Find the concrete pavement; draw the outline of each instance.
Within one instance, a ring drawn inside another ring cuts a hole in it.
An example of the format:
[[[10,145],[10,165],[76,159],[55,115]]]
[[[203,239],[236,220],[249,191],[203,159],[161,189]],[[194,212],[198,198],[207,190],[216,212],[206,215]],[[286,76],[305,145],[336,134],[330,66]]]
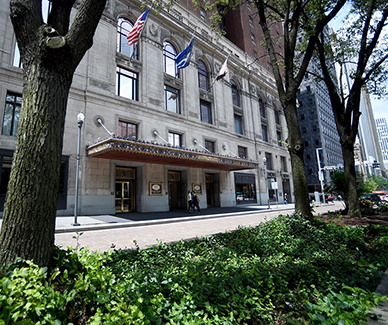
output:
[[[83,216],[76,218],[81,226],[71,226],[75,219],[71,217],[57,217],[55,241],[57,245],[64,247],[87,247],[92,250],[106,251],[113,246],[117,249],[135,248],[134,240],[141,249],[156,244],[160,241],[167,243],[207,236],[222,232],[235,230],[239,227],[255,226],[280,214],[290,214],[294,212],[294,204],[272,205],[269,211],[266,206],[254,205],[226,208],[213,208],[201,210],[202,214],[190,214],[185,211],[174,211],[158,213],[138,213],[122,214],[118,216]],[[343,207],[339,201],[332,204],[324,204],[315,207],[316,213],[339,210]]]

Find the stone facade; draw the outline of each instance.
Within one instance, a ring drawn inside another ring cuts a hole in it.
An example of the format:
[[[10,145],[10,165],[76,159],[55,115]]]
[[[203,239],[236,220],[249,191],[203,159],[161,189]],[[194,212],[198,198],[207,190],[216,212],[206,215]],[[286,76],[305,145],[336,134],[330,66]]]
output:
[[[157,15],[151,11],[137,47],[138,55],[128,56],[118,43],[118,23],[124,19],[133,24],[143,10],[132,1],[109,1],[95,35],[93,47],[88,51],[75,73],[69,97],[64,138],[61,201],[58,206],[58,215],[72,215],[74,208],[78,125],[76,116],[81,110],[85,116],[81,137],[81,149],[79,179],[79,215],[106,214],[131,211],[146,212],[186,208],[186,197],[188,190],[194,188],[200,197],[201,208],[234,206],[243,203],[266,204],[268,195],[263,163],[264,156],[271,159],[267,169],[270,180],[278,182],[278,201],[287,191],[289,202],[294,200],[290,161],[287,150],[279,141],[287,138],[286,122],[278,99],[273,75],[226,38],[218,38],[205,21],[189,8],[175,4],[167,11],[162,11]],[[9,1],[0,0],[0,45],[0,85],[1,119],[0,151],[2,171],[0,199],[4,200],[8,168],[6,162],[14,150],[15,139],[5,121],[10,112],[3,109],[8,98],[12,107],[17,107],[11,95],[22,96],[22,71],[17,62],[16,42],[9,16]],[[205,162],[220,156],[239,160],[240,168],[217,168],[210,164],[194,165],[189,162],[177,164],[173,161],[164,162],[162,155],[148,161],[144,156],[137,160],[127,152],[125,157],[120,155],[101,157],[88,155],[88,147],[107,138],[123,137],[123,127],[134,128],[136,141],[142,141],[160,146],[169,144],[178,150],[195,150]],[[196,35],[190,65],[174,76],[166,72],[164,50],[167,41],[178,53],[187,47],[192,35]],[[206,67],[209,84],[204,90],[198,82],[199,59]],[[228,56],[228,74],[218,82],[213,79]],[[250,183],[236,183],[235,172],[252,175],[246,178]],[[178,103],[178,111],[170,111],[166,105]],[[267,139],[263,139],[262,123],[267,124]],[[266,116],[260,114],[259,97],[263,104]],[[131,85],[130,98],[119,93],[127,91]],[[244,161],[252,163],[251,167],[244,169]],[[232,89],[240,104],[235,105]],[[201,103],[206,106],[201,112]]]

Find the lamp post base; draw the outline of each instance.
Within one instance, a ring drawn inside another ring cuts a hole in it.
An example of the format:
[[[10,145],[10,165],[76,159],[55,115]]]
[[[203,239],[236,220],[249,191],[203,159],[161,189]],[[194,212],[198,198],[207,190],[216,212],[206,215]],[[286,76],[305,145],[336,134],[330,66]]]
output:
[[[81,224],[77,222],[75,223],[70,224],[73,226],[80,226]]]

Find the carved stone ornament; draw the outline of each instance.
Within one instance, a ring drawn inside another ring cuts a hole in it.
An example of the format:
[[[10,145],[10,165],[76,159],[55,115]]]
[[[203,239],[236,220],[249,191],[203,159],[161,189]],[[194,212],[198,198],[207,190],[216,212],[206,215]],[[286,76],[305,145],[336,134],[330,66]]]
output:
[[[149,26],[149,31],[152,36],[156,37],[158,34],[158,28],[156,24],[152,23]]]

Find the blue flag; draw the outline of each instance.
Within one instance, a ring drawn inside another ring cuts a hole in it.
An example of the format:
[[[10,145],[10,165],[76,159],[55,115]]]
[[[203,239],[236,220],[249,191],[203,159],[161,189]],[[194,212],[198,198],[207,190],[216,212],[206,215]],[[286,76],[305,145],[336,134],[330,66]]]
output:
[[[193,36],[187,48],[180,53],[176,56],[175,60],[177,67],[177,69],[181,69],[185,68],[189,65],[193,47],[194,40],[194,36]]]

